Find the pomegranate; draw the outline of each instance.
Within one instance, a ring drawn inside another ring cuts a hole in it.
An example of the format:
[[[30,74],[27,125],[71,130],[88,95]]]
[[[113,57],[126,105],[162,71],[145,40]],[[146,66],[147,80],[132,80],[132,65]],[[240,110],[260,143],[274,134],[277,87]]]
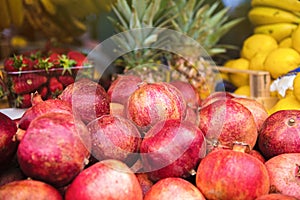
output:
[[[135,175],[126,164],[120,161],[116,160],[109,159],[98,162],[82,171],[73,181],[67,189],[65,196],[65,200],[84,200],[107,199],[138,200],[142,200],[143,196],[141,187]]]
[[[265,162],[265,165],[268,171],[270,178],[271,189],[270,193],[271,192],[283,193],[281,194],[292,196],[298,199],[300,199],[300,153],[285,153],[273,157]]]
[[[143,195],[144,197],[145,195],[153,185],[154,184],[153,181],[149,180],[151,179],[149,178],[147,173],[136,173],[136,178],[137,176],[138,181],[140,184],[142,189]]]
[[[250,155],[240,150],[225,149],[219,148],[207,154],[207,156],[202,159],[198,167],[196,177],[196,185],[207,199],[220,199],[241,200],[239,199],[248,200],[252,200],[262,195],[268,194],[270,185],[268,172],[265,166],[262,162]]]
[[[99,84],[87,78],[83,78],[67,86],[58,97],[59,99],[64,100],[68,102],[72,105],[73,113],[79,116],[83,122],[87,124],[89,122],[105,114],[110,114],[110,107],[109,103],[110,103],[109,97],[107,93],[103,87]]]
[[[231,99],[218,100],[200,109],[199,114],[199,126],[209,143],[209,144],[220,143],[223,145],[233,146],[232,145],[234,141],[248,143],[252,149],[255,145],[257,140],[258,131],[257,130],[255,121],[252,114],[246,107],[239,103],[235,101]]]
[[[268,113],[265,107],[260,103],[254,99],[246,98],[232,98],[232,100],[237,102],[243,105],[247,108],[249,109],[249,110],[252,114],[254,118],[257,128],[258,132],[261,129],[262,125],[267,118],[268,117]]]
[[[278,193],[272,193],[264,195],[263,195],[255,199],[256,200],[298,200],[297,198],[285,195]]]
[[[82,121],[74,119],[73,115],[62,113],[47,113],[36,118],[31,122],[23,138],[20,142],[17,153],[18,160],[20,167],[24,174],[35,179],[39,179],[59,187],[63,186],[71,182],[71,180],[86,166],[90,153],[89,133],[86,126]]]
[[[282,110],[277,112],[276,112],[269,116],[265,121],[259,133],[258,140],[258,146],[263,155],[267,158],[270,158],[283,153],[300,153],[300,110]]]
[[[126,117],[125,108],[125,106],[124,105],[119,103],[115,103],[111,102],[110,105],[110,114],[115,116],[119,116],[117,115],[124,117]]]
[[[91,135],[92,141],[92,154],[95,158],[99,160],[110,159],[116,159],[125,162],[130,167],[137,159],[139,155],[138,153],[140,145],[142,139],[138,130],[136,126],[129,120],[123,117],[119,116],[107,115],[103,115],[103,116],[94,120],[87,125],[89,131]]]
[[[0,112],[0,169],[6,168],[10,163],[14,156],[17,150],[17,142],[13,140],[15,133],[16,135],[17,129],[17,124],[8,116],[7,115]]]
[[[18,127],[23,130],[26,130],[32,120],[41,115],[47,113],[52,112],[67,113],[72,114],[72,109],[71,104],[65,101],[63,101],[59,99],[52,99],[42,100],[39,94],[35,93],[32,100],[33,101],[32,106],[25,111],[18,123]]]
[[[28,180],[23,180],[15,181],[8,183],[0,187],[0,196],[2,200],[8,200],[12,199],[17,200],[27,199],[46,200],[63,200],[63,198],[57,189],[50,185],[46,183],[36,180],[26,179]]]
[[[128,99],[131,94],[137,89],[138,89],[138,85],[142,83],[142,79],[140,77],[133,75],[120,75],[120,73],[117,77],[111,84],[107,91],[108,96],[110,97],[110,101],[114,103],[119,103],[123,105],[126,105]]]
[[[229,98],[234,98],[234,97],[231,93],[223,91],[218,91],[211,93],[209,96],[202,100],[201,105],[201,107],[204,107],[218,100],[224,100],[228,98],[231,99]]]
[[[260,160],[261,162],[265,163],[266,160],[260,152],[260,151],[253,149],[249,151],[249,154]]]
[[[199,163],[206,153],[206,148],[203,134],[197,126],[189,122],[176,119],[169,119],[167,120],[163,120],[155,124],[146,134],[141,144],[140,149],[143,167],[143,170],[148,173],[151,180],[156,181],[163,178],[172,177],[188,177],[194,174],[196,167]]]
[[[178,80],[176,81],[174,81],[170,82],[170,84],[176,87],[182,94],[187,104],[187,106],[192,108],[197,109],[201,103],[201,100],[199,95],[195,87],[191,84],[190,83]]]
[[[171,177],[167,178],[165,178],[160,180],[152,186],[150,190],[146,193],[144,200],[163,200],[167,199],[178,200],[205,200],[204,196],[203,195],[196,186],[195,186],[191,183],[181,178]]]
[[[127,117],[134,122],[136,126],[145,131],[147,130],[156,123],[161,120],[168,119],[184,119],[186,112],[186,103],[183,96],[177,88],[168,83],[164,82],[159,82],[155,83],[146,83],[139,85],[139,88],[132,93],[128,100],[126,109]]]

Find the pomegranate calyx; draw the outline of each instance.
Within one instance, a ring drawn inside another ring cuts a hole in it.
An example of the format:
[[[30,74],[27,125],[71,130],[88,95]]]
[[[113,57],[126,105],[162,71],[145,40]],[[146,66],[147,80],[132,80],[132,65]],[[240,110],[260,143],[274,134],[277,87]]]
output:
[[[290,126],[294,126],[296,122],[294,118],[290,118],[288,121],[288,125]]]
[[[242,142],[234,141],[236,142],[233,142],[232,150],[234,151],[246,153],[249,153],[251,149],[249,144]]]

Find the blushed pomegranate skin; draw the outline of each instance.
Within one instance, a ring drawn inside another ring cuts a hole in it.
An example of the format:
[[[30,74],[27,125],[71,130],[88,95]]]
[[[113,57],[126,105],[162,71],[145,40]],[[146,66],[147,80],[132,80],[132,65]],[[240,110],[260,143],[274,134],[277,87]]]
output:
[[[263,195],[255,199],[256,200],[298,200],[297,198],[285,195],[278,193],[273,193],[269,194]]]
[[[143,170],[148,173],[151,180],[155,181],[169,177],[187,177],[191,176],[192,171],[195,170],[200,161],[206,155],[206,148],[203,134],[197,126],[191,123],[174,119],[170,119],[168,120],[163,120],[154,125],[146,134],[141,144],[140,149],[143,167]]]
[[[216,92],[211,93],[209,96],[202,100],[201,105],[201,107],[204,107],[216,101],[220,100],[224,100],[228,98],[231,99],[229,98],[234,98],[234,97],[231,93],[227,92],[220,91],[216,91]]]
[[[110,114],[110,108],[109,104],[110,102],[109,97],[107,93],[103,87],[99,84],[89,79],[83,78],[67,86],[63,91],[58,97],[59,99],[64,100],[68,102],[72,105],[72,109],[74,114],[79,116],[84,123],[88,123],[93,120],[105,114]]]
[[[205,200],[204,196],[203,195],[198,189],[198,188],[191,183],[181,178],[177,178],[171,177],[169,178],[161,179],[151,187],[151,188],[146,194],[144,200],[163,200],[167,199],[178,200]]]
[[[44,101],[40,101],[39,103],[34,104],[29,108],[25,111],[18,123],[18,128],[25,130],[27,129],[31,121],[40,115],[52,112],[64,113],[68,114],[72,114],[72,109],[71,104],[65,101],[58,99],[48,99]]]
[[[255,121],[250,111],[246,107],[241,104],[230,99],[223,100],[218,100],[200,109],[199,114],[199,127],[205,136],[210,142],[215,140],[224,145],[232,146],[233,142],[242,142],[250,145],[251,150],[255,146],[257,139],[258,133]]]
[[[129,98],[126,108],[126,114],[127,118],[133,121],[137,127],[143,130],[148,130],[152,126],[159,121],[166,119],[184,119],[186,112],[186,103],[180,91],[174,86],[168,83],[164,82],[160,82],[158,83],[147,83],[141,84],[137,90],[135,90]]]
[[[90,140],[88,131],[83,122],[74,119],[72,115],[61,113],[48,113],[38,117],[31,122],[24,136],[19,145],[17,153],[18,160],[20,167],[24,174],[35,179],[42,180],[55,186],[61,187],[71,182],[71,180],[86,166],[90,153]]]
[[[2,169],[6,168],[13,158],[17,150],[17,142],[13,140],[14,136],[16,133],[17,129],[17,125],[11,118],[4,114],[0,112],[0,169]]]
[[[273,157],[265,162],[265,165],[268,171],[270,177],[270,181],[271,187],[270,192],[275,192],[290,196],[297,197],[295,198],[300,199],[300,153],[285,153]]]
[[[127,165],[120,161],[116,160],[104,160],[99,162],[98,162],[82,171],[73,181],[67,189],[65,196],[65,200],[93,200],[97,199],[106,200],[116,200],[120,199],[125,200],[142,200],[143,196],[141,187],[134,173],[129,169]]]
[[[176,87],[182,94],[187,104],[187,106],[192,108],[196,109],[200,106],[201,102],[200,96],[199,96],[197,91],[195,87],[191,84],[190,83],[178,80],[176,81],[174,81],[170,82],[170,84]]]
[[[205,157],[201,161],[198,167],[196,177],[196,185],[208,200],[209,199],[240,200],[240,199],[247,200],[252,200],[264,194],[268,194],[270,185],[268,172],[264,164],[260,161],[252,156],[245,153],[227,149],[219,149],[211,152]]]
[[[14,181],[0,187],[0,194],[1,200],[23,200],[27,199],[46,200],[63,200],[63,199],[58,190],[52,186],[43,182],[35,180],[27,179],[26,180]]]
[[[258,140],[258,146],[263,155],[267,158],[270,158],[283,153],[300,153],[300,110],[283,110],[274,113],[268,117],[265,121],[259,133]]]
[[[131,94],[137,89],[138,89],[138,85],[142,83],[142,79],[140,77],[133,75],[123,75],[119,74],[117,77],[111,84],[107,91],[107,93],[109,97],[111,102],[115,103],[119,103],[123,105],[126,105],[128,99]]]
[[[108,115],[104,115],[89,123],[87,126],[92,138],[92,154],[95,158],[99,160],[110,159],[116,159],[125,162],[130,167],[137,159],[139,155],[138,153],[141,141],[142,141],[141,135],[135,125],[129,120],[123,117],[119,116]]]
[[[237,102],[241,104],[247,108],[252,114],[254,118],[257,128],[258,132],[261,129],[262,125],[264,122],[268,117],[269,116],[267,111],[263,105],[254,99],[246,98],[232,98],[232,100]]]

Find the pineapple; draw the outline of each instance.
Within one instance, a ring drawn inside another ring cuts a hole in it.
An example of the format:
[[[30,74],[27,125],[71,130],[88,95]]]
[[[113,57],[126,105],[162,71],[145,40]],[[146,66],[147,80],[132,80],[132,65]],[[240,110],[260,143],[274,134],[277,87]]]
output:
[[[219,9],[220,1],[216,0],[211,6],[203,0],[117,0],[112,7],[115,17],[109,18],[113,24],[117,33],[121,33],[125,31],[129,31],[129,33],[116,38],[120,52],[128,52],[121,57],[117,62],[121,62],[125,69],[125,73],[134,74],[138,75],[148,82],[161,81],[182,80],[187,81],[196,87],[202,99],[208,96],[213,89],[216,77],[214,71],[210,66],[214,65],[210,57],[217,54],[224,53],[229,46],[217,44],[220,39],[224,35],[242,19],[237,19],[229,21],[227,17],[228,8]],[[151,47],[149,48],[138,48],[140,47]]]

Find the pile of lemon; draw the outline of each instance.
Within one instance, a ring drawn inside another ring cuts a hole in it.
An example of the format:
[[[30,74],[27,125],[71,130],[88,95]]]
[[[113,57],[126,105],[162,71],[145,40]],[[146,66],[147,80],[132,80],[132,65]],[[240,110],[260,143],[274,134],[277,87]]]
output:
[[[239,58],[228,60],[224,66],[229,68],[247,70],[260,70],[269,72],[273,81],[293,70],[297,69],[300,65],[300,24],[295,24],[296,28],[293,29],[291,33],[284,38],[284,37],[279,40],[278,37],[274,37],[270,32],[262,33],[264,32],[254,32],[252,35],[245,39],[241,50]],[[284,96],[278,94],[278,92],[271,92],[271,95],[274,95],[279,98],[278,102],[268,111],[271,114],[279,110],[292,109],[300,109],[300,74],[299,72],[293,82],[293,88],[288,89]],[[238,88],[233,92],[239,95],[250,96],[249,75],[244,73],[229,73],[227,74],[223,74],[223,77],[228,80]]]

